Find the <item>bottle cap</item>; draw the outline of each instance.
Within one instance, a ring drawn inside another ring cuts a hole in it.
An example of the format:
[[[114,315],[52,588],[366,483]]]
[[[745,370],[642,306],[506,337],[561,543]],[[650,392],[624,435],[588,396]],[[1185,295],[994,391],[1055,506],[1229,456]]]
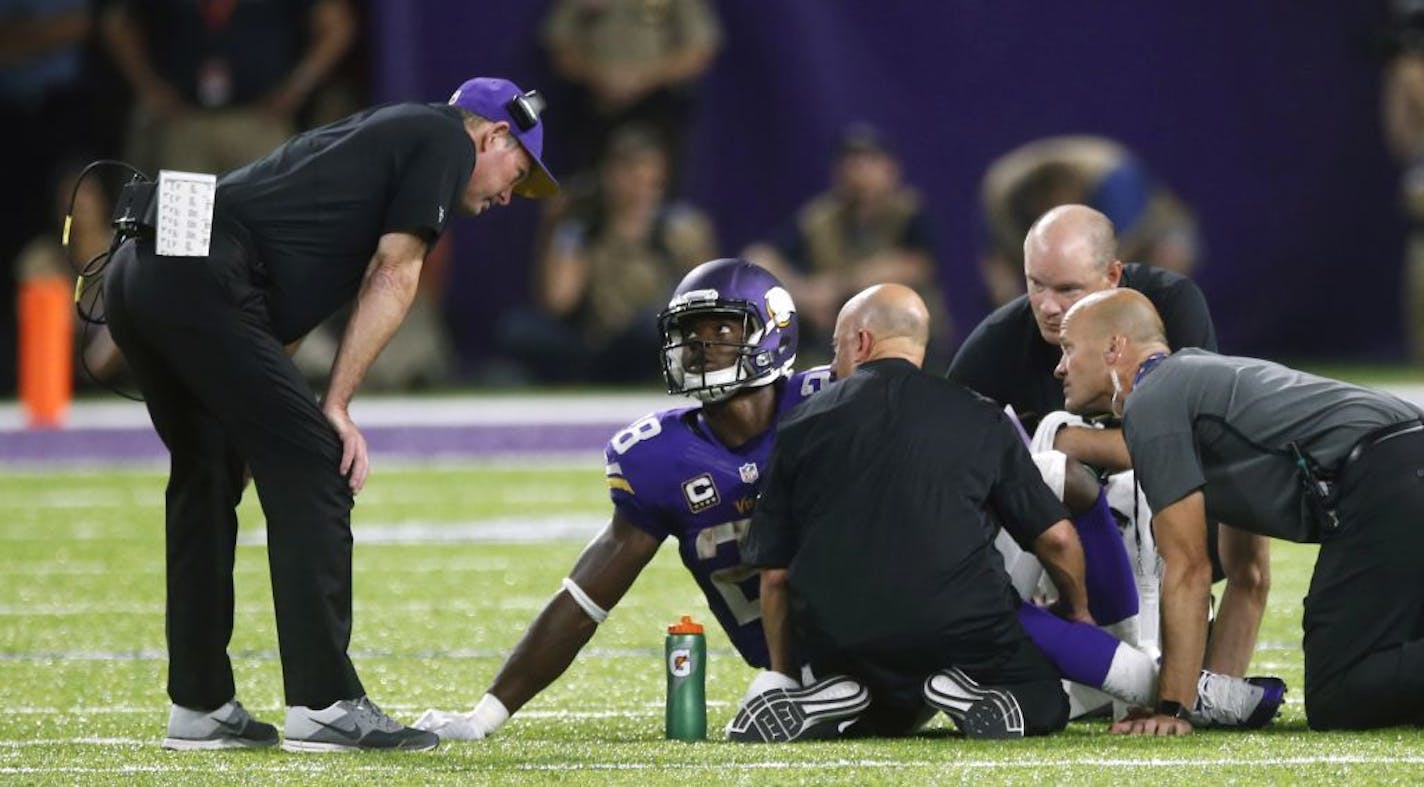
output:
[[[680,622],[669,626],[668,631],[669,634],[703,634],[704,630],[702,625],[693,621],[690,616],[682,616]]]

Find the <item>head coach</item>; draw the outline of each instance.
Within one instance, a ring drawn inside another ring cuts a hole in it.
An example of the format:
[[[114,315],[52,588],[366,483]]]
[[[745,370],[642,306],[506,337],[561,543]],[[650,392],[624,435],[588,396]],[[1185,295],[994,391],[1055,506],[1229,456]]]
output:
[[[1312,729],[1366,728],[1424,723],[1424,460],[1424,425],[1419,408],[1389,394],[1310,375],[1270,362],[1189,349],[1170,352],[1153,305],[1138,292],[1120,290],[1084,297],[1065,317],[1060,368],[1068,409],[1078,413],[1119,412],[1136,475],[1152,508],[1158,548],[1164,561],[1161,608],[1164,649],[1157,709],[1114,725],[1118,732],[1169,734],[1191,731],[1181,709],[1191,706],[1207,637],[1206,616],[1209,573],[1205,547],[1207,517],[1217,517],[1253,534],[1320,545],[1303,613],[1306,716]]]
[[[252,473],[267,524],[268,548],[287,710],[284,749],[307,751],[434,748],[436,736],[397,724],[369,700],[350,660],[352,543],[349,511],[368,474],[367,447],[347,408],[368,368],[402,321],[414,297],[424,257],[457,209],[473,215],[509,202],[513,194],[542,198],[558,189],[543,163],[542,98],[503,79],[477,78],[463,83],[447,104],[400,104],[373,108],[294,137],[264,158],[218,177],[207,257],[162,256],[150,234],[126,242],[116,251],[104,282],[110,326],[172,459],[166,502],[168,691],[173,703],[165,746],[184,750],[272,745],[277,738],[274,726],[254,720],[238,703],[227,647],[233,624],[233,561],[244,466]],[[319,404],[283,350],[348,302],[352,312]]]

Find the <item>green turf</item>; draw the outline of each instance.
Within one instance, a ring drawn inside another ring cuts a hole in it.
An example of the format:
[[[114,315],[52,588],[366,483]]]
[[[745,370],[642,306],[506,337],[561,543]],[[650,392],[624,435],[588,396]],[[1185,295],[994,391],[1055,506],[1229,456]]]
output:
[[[1294,688],[1281,720],[1261,733],[1206,731],[1178,741],[1110,738],[1102,722],[1074,723],[1059,737],[999,744],[965,741],[940,722],[917,739],[775,747],[662,741],[662,626],[684,613],[708,617],[704,601],[666,547],[563,680],[529,705],[493,739],[416,755],[293,755],[273,751],[179,754],[158,748],[165,720],[161,476],[151,471],[64,474],[10,473],[0,479],[0,782],[110,784],[123,777],[145,783],[524,783],[533,781],[632,784],[702,781],[710,783],[911,784],[958,781],[1035,783],[1418,782],[1424,779],[1424,734],[1412,729],[1359,734],[1309,734],[1303,724],[1298,620],[1313,551],[1280,543],[1274,551],[1274,590],[1253,669],[1284,675]],[[356,552],[356,627],[352,650],[371,695],[399,718],[410,720],[425,707],[464,708],[475,702],[525,625],[555,589],[582,545],[576,540],[537,543],[359,543]],[[598,522],[607,512],[597,463],[575,469],[485,466],[439,469],[378,469],[355,511],[358,535],[367,527],[461,531],[486,520]],[[264,547],[246,540],[261,530],[261,513],[250,499],[243,506],[244,543],[238,554],[237,626],[231,649],[243,701],[260,716],[280,722],[281,692]],[[751,675],[718,631],[710,631],[709,725],[720,730]]]

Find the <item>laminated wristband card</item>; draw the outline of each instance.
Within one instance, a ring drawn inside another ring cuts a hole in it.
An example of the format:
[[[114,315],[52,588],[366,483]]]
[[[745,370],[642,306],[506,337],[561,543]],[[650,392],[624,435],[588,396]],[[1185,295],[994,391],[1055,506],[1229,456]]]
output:
[[[161,170],[159,174],[156,240],[156,253],[161,256],[204,257],[208,255],[212,228],[216,183],[216,175],[168,170]]]

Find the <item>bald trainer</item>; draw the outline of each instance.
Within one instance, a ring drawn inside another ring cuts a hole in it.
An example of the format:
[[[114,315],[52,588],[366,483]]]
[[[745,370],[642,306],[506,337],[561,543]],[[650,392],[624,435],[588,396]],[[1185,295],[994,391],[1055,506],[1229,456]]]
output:
[[[1114,725],[1114,731],[1137,734],[1178,734],[1192,730],[1183,710],[1192,706],[1197,674],[1208,644],[1206,618],[1210,571],[1206,553],[1206,521],[1211,517],[1263,536],[1321,545],[1304,610],[1305,705],[1308,723],[1313,729],[1362,729],[1424,722],[1424,424],[1418,407],[1388,394],[1304,373],[1271,362],[1190,349],[1171,351],[1154,305],[1140,293],[1119,289],[1085,296],[1067,312],[1062,331],[1062,358],[1058,368],[1068,409],[1083,414],[1110,412],[1121,415],[1126,442],[1138,479],[1151,506],[1158,548],[1165,564],[1162,586],[1163,657],[1158,706]]]
[[[1089,620],[1081,545],[1062,505],[1044,483],[1005,412],[964,388],[920,369],[928,330],[928,311],[912,289],[886,283],[856,294],[841,310],[835,329],[835,369],[839,382],[806,402],[782,422],[743,552],[745,561],[761,568],[762,611],[773,670],[794,674],[806,662],[817,676],[843,675],[869,691],[870,706],[851,728],[863,734],[904,735],[927,719],[926,710],[941,709],[970,737],[1005,738],[1052,733],[1066,725],[1069,707],[1054,666],[1030,639],[1016,616],[1018,598],[993,544],[996,518],[1023,548],[1034,552],[1063,591],[1062,613],[1070,619]]]

